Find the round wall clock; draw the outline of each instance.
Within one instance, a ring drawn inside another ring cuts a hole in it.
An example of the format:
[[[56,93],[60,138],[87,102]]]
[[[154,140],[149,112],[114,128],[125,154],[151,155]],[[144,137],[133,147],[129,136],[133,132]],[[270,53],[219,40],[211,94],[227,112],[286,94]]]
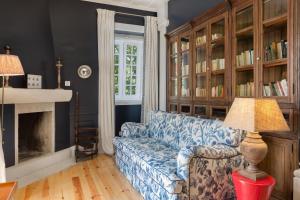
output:
[[[78,71],[78,76],[83,79],[86,79],[90,77],[92,73],[92,71],[90,67],[91,66],[86,65],[82,65],[78,68],[77,73]]]

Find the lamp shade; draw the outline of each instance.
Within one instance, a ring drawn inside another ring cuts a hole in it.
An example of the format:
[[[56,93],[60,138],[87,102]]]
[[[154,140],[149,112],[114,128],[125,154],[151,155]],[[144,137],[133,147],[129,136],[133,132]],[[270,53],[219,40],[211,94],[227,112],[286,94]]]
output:
[[[0,76],[15,76],[24,75],[24,73],[22,65],[18,57],[18,56],[7,54],[0,54]]]
[[[237,129],[245,130],[251,132],[271,132],[288,131],[290,130],[277,103],[276,99],[252,98],[235,98],[235,99],[225,119],[224,124],[229,127]]]

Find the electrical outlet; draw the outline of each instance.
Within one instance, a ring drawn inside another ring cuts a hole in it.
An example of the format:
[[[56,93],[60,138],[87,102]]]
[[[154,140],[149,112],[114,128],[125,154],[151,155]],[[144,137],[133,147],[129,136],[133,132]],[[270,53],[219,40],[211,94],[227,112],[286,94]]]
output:
[[[71,82],[69,81],[65,81],[65,85],[66,87],[70,87],[71,86]]]

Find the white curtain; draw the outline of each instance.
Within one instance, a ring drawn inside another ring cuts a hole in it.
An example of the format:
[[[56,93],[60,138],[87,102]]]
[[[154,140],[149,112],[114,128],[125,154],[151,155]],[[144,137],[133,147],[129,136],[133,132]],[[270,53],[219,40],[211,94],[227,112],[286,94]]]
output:
[[[114,74],[114,20],[115,12],[107,10],[101,9],[97,9],[98,15],[98,38],[99,78],[99,92],[98,121],[102,146],[103,151],[107,154],[112,155],[114,152],[113,147],[112,140],[115,134],[115,127],[114,120],[115,122],[114,88],[114,80],[113,82]]]
[[[145,52],[144,75],[144,88],[142,118],[142,120],[145,124],[149,119],[149,111],[158,109],[158,34],[157,19],[156,17],[146,16],[145,19],[145,48],[144,46]]]
[[[6,180],[5,164],[4,156],[3,152],[2,141],[2,132],[0,129],[0,183],[5,182]]]

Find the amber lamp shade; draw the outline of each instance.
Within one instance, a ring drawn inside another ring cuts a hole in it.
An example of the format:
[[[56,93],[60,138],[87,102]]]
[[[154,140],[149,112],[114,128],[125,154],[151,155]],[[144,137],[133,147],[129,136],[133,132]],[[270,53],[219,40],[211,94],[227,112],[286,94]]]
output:
[[[0,76],[19,76],[24,75],[24,73],[23,68],[18,56],[7,54],[0,54]]]
[[[235,98],[235,99],[224,121],[224,125],[235,129],[239,129],[247,131],[246,137],[240,145],[241,151],[246,160],[249,164],[245,170],[241,170],[240,174],[250,179],[255,180],[266,177],[267,175],[266,173],[258,169],[257,165],[264,159],[267,153],[268,149],[266,143],[262,139],[259,132],[284,132],[290,130],[276,100],[268,98]]]

